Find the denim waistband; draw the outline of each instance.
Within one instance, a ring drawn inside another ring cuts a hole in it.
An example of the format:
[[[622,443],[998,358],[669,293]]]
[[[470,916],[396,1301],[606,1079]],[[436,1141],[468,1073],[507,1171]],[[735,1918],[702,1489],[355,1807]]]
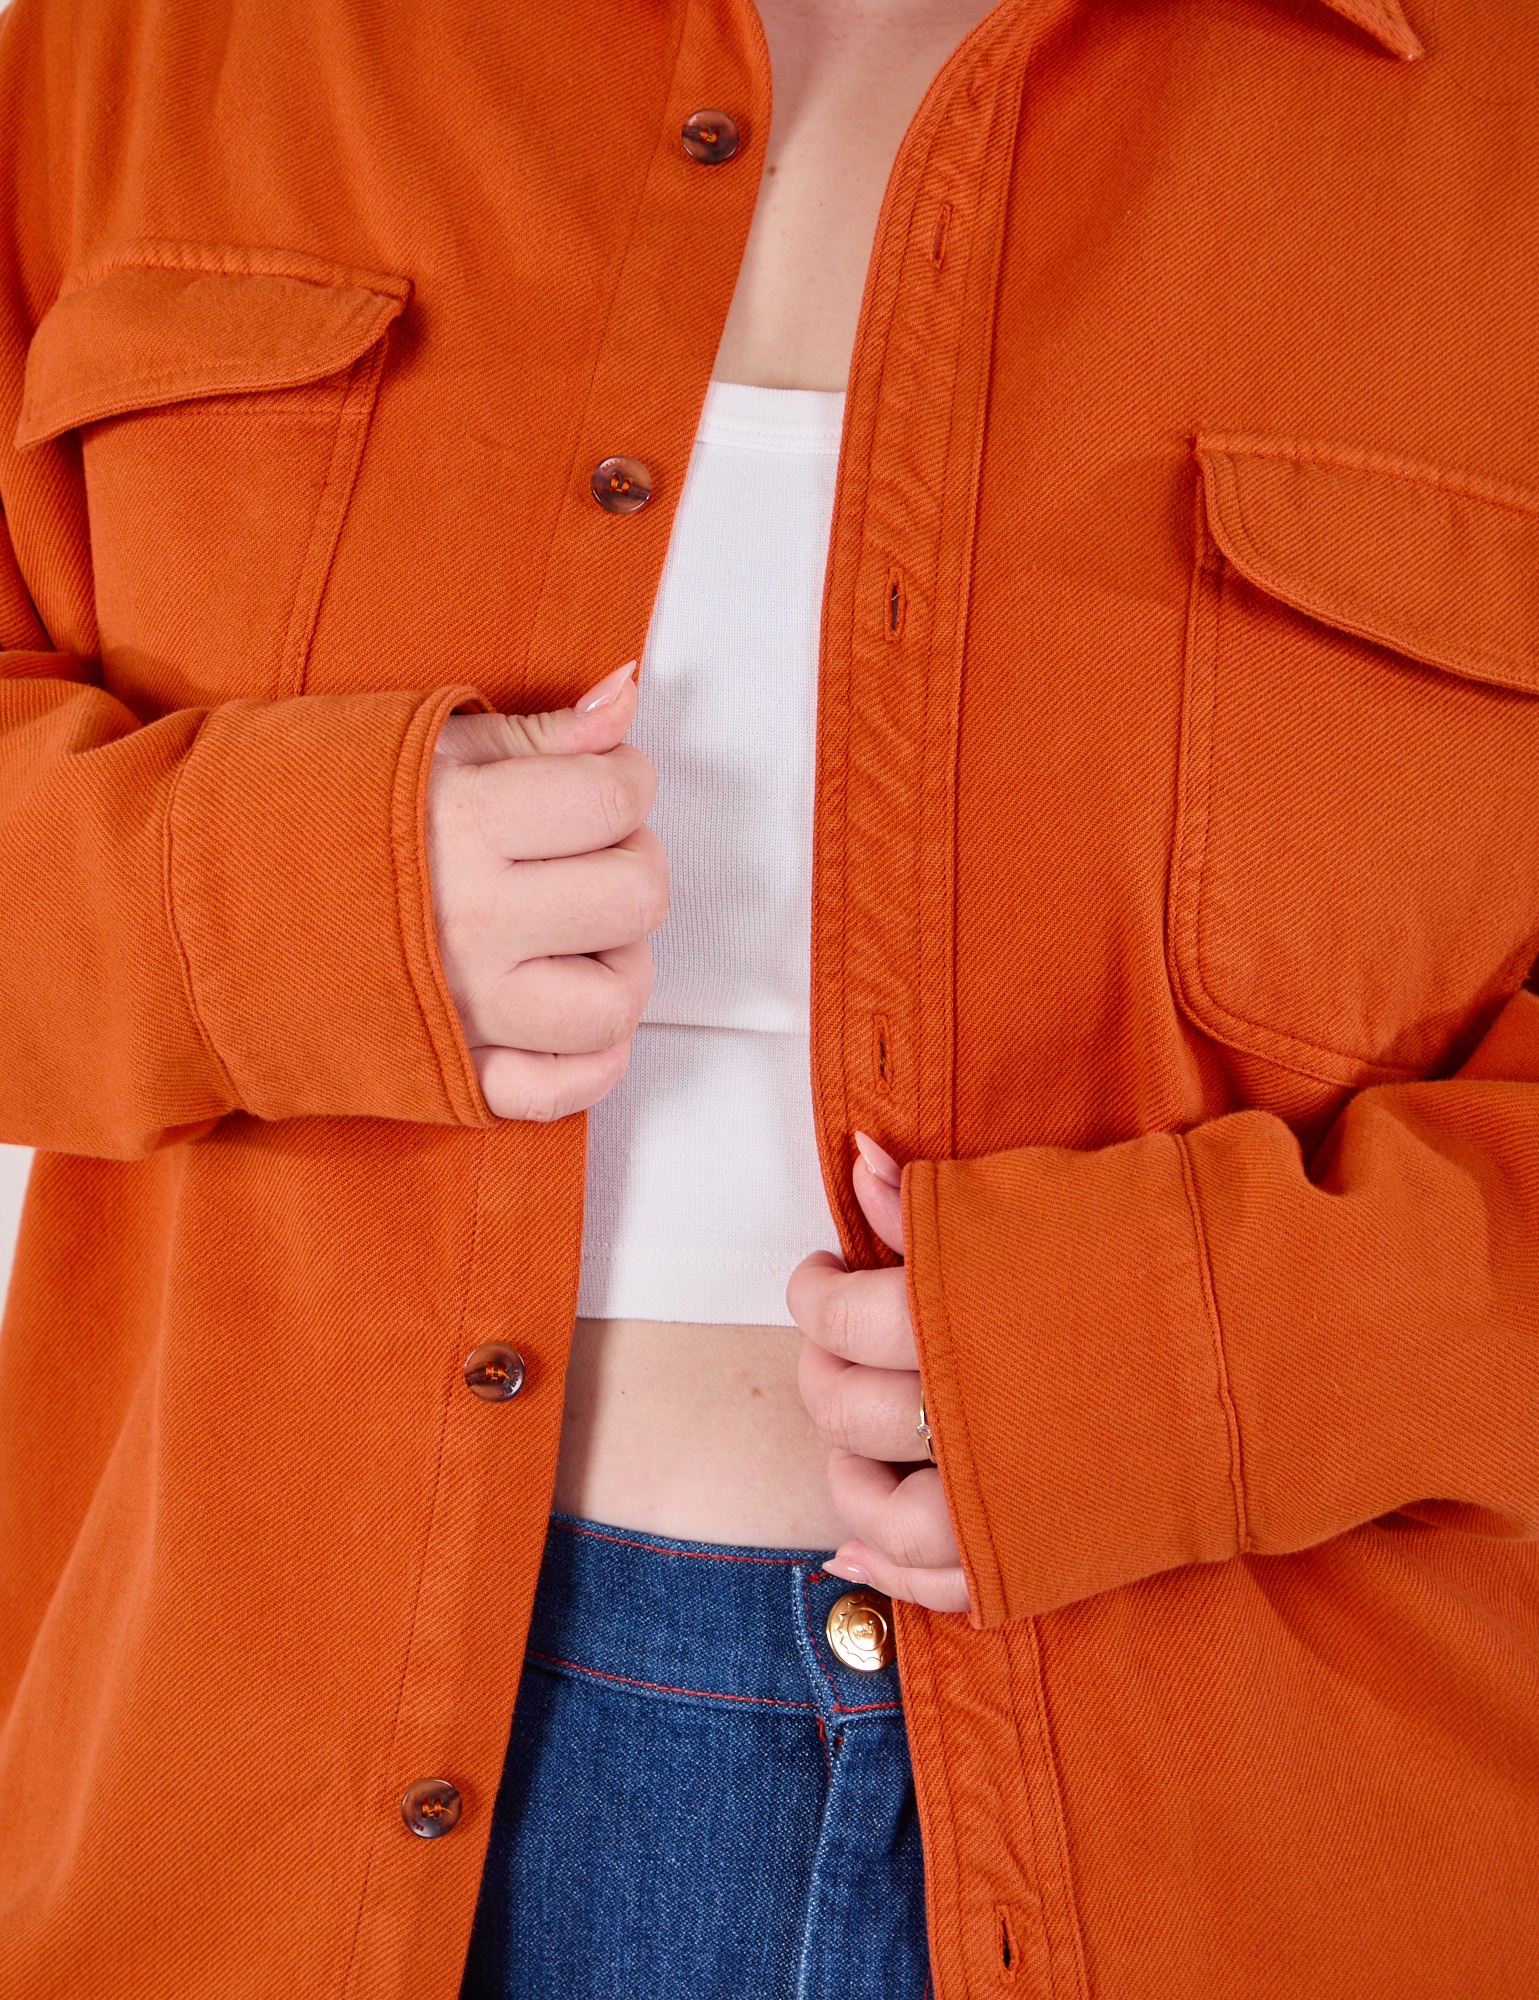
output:
[[[655,1700],[805,1710],[835,1736],[863,1717],[892,1716],[901,1706],[896,1664],[865,1673],[842,1663],[826,1640],[828,1611],[851,1586],[820,1569],[827,1552],[754,1549],[678,1540],[556,1514],[552,1515],[527,1644],[527,1658],[537,1666],[619,1684]]]

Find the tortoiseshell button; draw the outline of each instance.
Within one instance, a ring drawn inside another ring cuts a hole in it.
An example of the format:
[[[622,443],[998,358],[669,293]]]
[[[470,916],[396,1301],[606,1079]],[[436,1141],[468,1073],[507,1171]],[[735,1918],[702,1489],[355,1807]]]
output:
[[[739,149],[740,135],[736,122],[725,112],[715,109],[700,109],[691,114],[682,127],[681,138],[684,149],[690,158],[701,164],[721,164],[731,159]]]
[[[463,1372],[466,1385],[475,1396],[488,1401],[504,1401],[516,1396],[524,1386],[526,1371],[523,1357],[510,1346],[493,1342],[478,1346],[466,1359]]]
[[[594,470],[590,481],[593,498],[607,511],[617,514],[631,514],[644,507],[651,496],[652,478],[648,467],[632,457],[618,455],[604,458]]]
[[[462,1796],[450,1782],[440,1778],[426,1778],[412,1785],[402,1797],[400,1808],[402,1819],[409,1831],[422,1839],[435,1839],[451,1831],[461,1818]]]

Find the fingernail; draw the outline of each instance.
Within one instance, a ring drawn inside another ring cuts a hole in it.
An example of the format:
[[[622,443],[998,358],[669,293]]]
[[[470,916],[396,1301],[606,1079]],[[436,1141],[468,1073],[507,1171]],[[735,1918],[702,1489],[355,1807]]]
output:
[[[588,714],[614,701],[619,695],[635,671],[638,663],[634,660],[614,670],[574,704],[577,714]]]
[[[858,1131],[854,1135],[856,1145],[862,1159],[873,1176],[890,1187],[897,1188],[901,1187],[901,1170],[896,1161],[868,1135]]]
[[[872,1580],[869,1572],[857,1565],[850,1563],[831,1559],[822,1565],[824,1570],[844,1580],[863,1585],[869,1585]]]

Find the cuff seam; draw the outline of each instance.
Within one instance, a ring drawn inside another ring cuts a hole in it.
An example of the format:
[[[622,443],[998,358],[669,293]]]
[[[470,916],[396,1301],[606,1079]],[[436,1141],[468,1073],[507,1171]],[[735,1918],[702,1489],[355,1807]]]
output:
[[[1003,1572],[994,1539],[988,1505],[976,1477],[976,1461],[971,1447],[970,1424],[963,1396],[958,1389],[948,1408],[944,1427],[946,1434],[936,1458],[965,1575],[972,1589],[973,1618],[978,1624],[988,1622],[985,1594],[996,1608],[998,1619],[1010,1615],[1003,1588]],[[906,1183],[912,1177],[911,1212],[923,1181],[929,1233],[935,1246],[934,1294],[943,1321],[940,1330],[951,1388],[956,1389],[954,1372],[949,1365],[954,1346],[942,1248],[934,1163],[924,1163],[922,1171],[911,1169],[904,1176]],[[954,1479],[949,1447],[953,1441],[953,1419],[962,1435],[954,1440],[968,1470],[967,1482],[976,1516],[981,1521],[990,1570],[987,1593],[958,1527],[958,1509],[951,1504]],[[910,1287],[910,1311],[917,1321],[918,1285]],[[909,1258],[914,1254],[913,1232],[906,1233]],[[927,1387],[921,1365],[922,1394]]]
[[[217,1046],[203,1016],[198,1000],[191,958],[179,925],[174,884],[175,815],[182,783],[200,746],[207,717],[205,712],[177,764],[167,798],[163,827],[163,903],[189,1015],[199,1038],[225,1086],[231,1110],[244,1105],[232,1073]]]
[[[456,1121],[473,1128],[483,1128],[493,1122],[484,1102],[437,952],[431,882],[426,849],[426,798],[434,744],[443,721],[460,706],[485,711],[488,706],[476,689],[467,685],[436,692],[413,713],[400,747],[393,790],[394,816],[390,849],[402,953],[427,1038],[438,1063],[446,1105]],[[404,867],[410,869],[411,907],[409,911]]]
[[[1243,1443],[1238,1413],[1232,1394],[1221,1319],[1217,1305],[1205,1229],[1190,1149],[1183,1135],[1176,1134],[1175,1139],[1186,1200],[1194,1234],[1197,1270],[1210,1334],[1220,1405],[1224,1415],[1229,1447],[1229,1477],[1234,1507],[1238,1555],[1252,1552],[1254,1546],[1249,1526]]]

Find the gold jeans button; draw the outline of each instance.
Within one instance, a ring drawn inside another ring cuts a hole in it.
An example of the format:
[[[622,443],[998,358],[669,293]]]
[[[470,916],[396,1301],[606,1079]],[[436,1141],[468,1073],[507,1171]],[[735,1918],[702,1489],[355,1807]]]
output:
[[[826,1635],[831,1649],[844,1664],[860,1672],[874,1672],[890,1664],[895,1658],[896,1651],[890,1599],[864,1588],[842,1594],[830,1608],[826,1623]]]

